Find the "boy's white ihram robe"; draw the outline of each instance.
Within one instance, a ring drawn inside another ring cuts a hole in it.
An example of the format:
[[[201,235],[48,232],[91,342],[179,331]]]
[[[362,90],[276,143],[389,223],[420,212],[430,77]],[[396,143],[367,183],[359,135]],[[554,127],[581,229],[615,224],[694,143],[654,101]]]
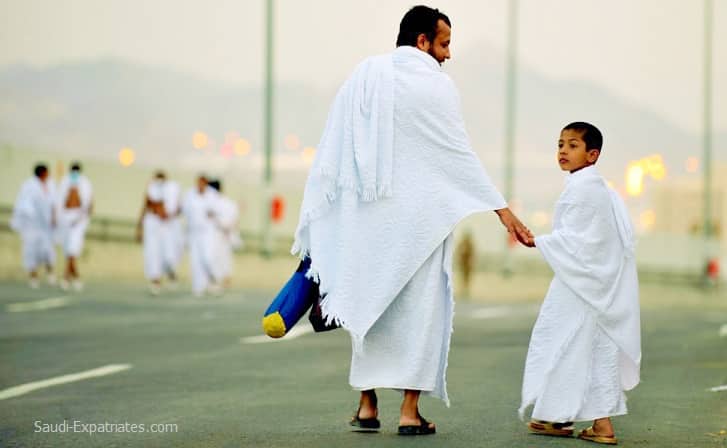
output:
[[[302,256],[310,255],[312,261],[309,275],[320,280],[323,315],[340,323],[351,334],[353,350],[350,377],[351,387],[361,390],[373,388],[415,389],[449,402],[445,378],[453,314],[453,299],[451,279],[452,231],[459,221],[472,213],[505,208],[506,202],[491,182],[476,155],[472,152],[462,119],[458,94],[452,81],[430,55],[412,47],[399,47],[392,53],[367,59],[361,63],[337,94],[307,182],[293,252]]]
[[[584,421],[627,413],[625,391],[634,388],[639,383],[641,355],[638,281],[634,255],[634,238],[629,216],[623,201],[606,183],[593,165],[569,175],[566,180],[566,187],[556,204],[552,233],[535,238],[536,246],[554,271],[554,276],[533,330],[525,366],[520,413],[522,418],[527,407],[534,404],[532,418],[554,422]]]

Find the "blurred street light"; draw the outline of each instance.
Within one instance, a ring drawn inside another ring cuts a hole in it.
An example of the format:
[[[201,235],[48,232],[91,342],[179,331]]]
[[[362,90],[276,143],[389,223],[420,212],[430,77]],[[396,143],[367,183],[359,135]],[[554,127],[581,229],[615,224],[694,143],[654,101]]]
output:
[[[135,153],[133,149],[126,147],[120,150],[118,154],[118,159],[120,164],[124,167],[129,167],[134,163],[135,159]]]
[[[207,147],[209,142],[208,135],[203,132],[198,131],[194,133],[192,139],[193,147],[196,149],[203,149]]]
[[[685,165],[686,171],[689,173],[694,173],[698,172],[699,168],[699,159],[696,157],[690,157],[686,159]]]
[[[237,155],[241,156],[245,156],[249,154],[251,150],[251,144],[245,139],[241,138],[236,140],[234,144],[234,151]]]
[[[300,140],[298,136],[294,134],[290,134],[285,137],[284,143],[286,148],[290,150],[298,150],[301,144]]]
[[[627,168],[626,181],[626,189],[627,193],[631,196],[639,196],[643,191],[643,184],[644,170],[639,162],[631,162]]]

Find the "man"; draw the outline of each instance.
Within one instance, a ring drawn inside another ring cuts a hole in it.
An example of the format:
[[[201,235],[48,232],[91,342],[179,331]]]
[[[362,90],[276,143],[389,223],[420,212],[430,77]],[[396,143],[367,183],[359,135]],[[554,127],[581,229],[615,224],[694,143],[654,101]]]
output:
[[[401,22],[396,51],[363,61],[336,95],[307,183],[292,252],[312,258],[309,275],[320,282],[322,314],[342,325],[351,334],[353,350],[349,382],[354,389],[361,391],[359,407],[350,424],[355,430],[368,431],[380,428],[375,388],[391,388],[405,391],[399,419],[399,435],[433,434],[436,427],[421,416],[417,407],[421,392],[448,401],[445,378],[453,314],[452,274],[452,232],[457,223],[474,212],[495,211],[508,231],[524,242],[532,235],[513,214],[472,151],[460,111],[458,94],[452,80],[442,71],[441,64],[450,57],[451,20],[437,10],[418,5],[407,12]]]
[[[55,223],[55,219],[53,207],[54,193],[53,185],[49,180],[49,172],[46,164],[38,164],[34,169],[34,176],[24,182],[21,187],[16,199],[11,220],[11,228],[21,235],[23,246],[23,266],[30,276],[29,284],[32,289],[39,288],[38,271],[43,265],[47,271],[47,280],[49,284],[54,285],[56,280],[53,271],[55,256],[52,234]]]
[[[210,187],[218,192],[218,200],[216,201],[214,222],[215,226],[215,260],[219,267],[219,272],[224,286],[229,287],[231,281],[231,277],[233,266],[233,251],[241,246],[241,240],[239,236],[239,209],[235,201],[223,194],[222,185],[220,180],[216,179],[209,182]]]
[[[137,241],[143,242],[144,266],[145,275],[150,282],[150,294],[157,296],[161,291],[161,278],[166,274],[173,285],[176,280],[175,266],[169,256],[169,251],[165,245],[168,239],[167,234],[167,222],[170,216],[165,207],[165,194],[166,174],[162,171],[157,171],[146,189],[140,216],[137,226]]]
[[[184,235],[181,214],[181,189],[179,183],[165,178],[163,186],[163,200],[166,217],[162,226],[162,244],[163,262],[171,274],[169,286],[176,289],[176,274],[180,262],[184,252]]]
[[[59,235],[66,262],[65,273],[60,283],[61,289],[66,290],[71,286],[77,291],[82,290],[83,286],[78,272],[77,260],[83,249],[85,235],[93,205],[92,200],[92,186],[87,177],[83,175],[80,163],[74,161],[71,165],[69,174],[62,179],[59,188],[56,206],[57,210]]]
[[[215,259],[215,239],[216,235],[214,220],[216,216],[215,211],[216,202],[218,198],[217,192],[208,186],[207,176],[200,175],[197,180],[197,185],[187,191],[183,199],[182,210],[187,226],[187,238],[189,250],[190,269],[192,277],[192,289],[195,296],[200,297],[206,292],[217,294],[222,293],[219,282],[221,278],[219,266]]]

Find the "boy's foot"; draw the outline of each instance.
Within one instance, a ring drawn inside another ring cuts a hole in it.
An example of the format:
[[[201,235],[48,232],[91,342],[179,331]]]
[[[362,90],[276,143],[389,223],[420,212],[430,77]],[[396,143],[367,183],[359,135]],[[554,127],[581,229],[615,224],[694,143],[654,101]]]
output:
[[[531,420],[527,425],[531,433],[543,435],[562,437],[568,437],[572,436],[574,431],[573,422],[567,422],[561,423],[553,422],[549,422],[541,420]]]
[[[619,444],[616,438],[613,434],[609,435],[603,435],[594,433],[593,427],[590,427],[583,430],[578,434],[578,438],[584,440],[602,444],[615,445]]]

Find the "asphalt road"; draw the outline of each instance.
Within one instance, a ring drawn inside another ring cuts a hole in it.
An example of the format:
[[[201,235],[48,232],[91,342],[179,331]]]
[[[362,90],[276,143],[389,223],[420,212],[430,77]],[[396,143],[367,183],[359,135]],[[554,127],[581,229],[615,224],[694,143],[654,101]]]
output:
[[[562,447],[591,446],[587,442],[530,435],[517,417],[521,376],[530,330],[537,313],[537,304],[458,303],[448,375],[451,409],[434,399],[422,399],[421,412],[438,425],[438,433],[432,437],[403,438],[396,435],[400,393],[381,390],[379,400],[383,431],[378,434],[350,434],[345,423],[356,408],[357,396],[347,384],[351,342],[342,330],[321,334],[304,334],[277,342],[261,342],[260,315],[271,299],[269,292],[233,291],[220,298],[196,299],[181,291],[154,298],[132,285],[92,284],[82,294],[65,294],[46,288],[31,290],[21,283],[0,283],[0,446],[37,447],[163,446],[186,447],[387,447],[391,446],[474,447]],[[720,328],[727,323],[727,308],[722,304],[693,306],[686,303],[682,306],[649,305],[642,310],[643,348],[642,384],[629,394],[629,415],[613,419],[622,446],[655,447],[727,447],[727,391],[713,392],[708,389],[727,384],[727,335],[720,337]],[[106,367],[110,370],[103,375],[52,385],[42,383],[33,391],[15,387]],[[155,424],[175,425],[164,432],[150,432]],[[111,426],[116,432],[94,432]],[[20,395],[2,398],[14,390]]]

